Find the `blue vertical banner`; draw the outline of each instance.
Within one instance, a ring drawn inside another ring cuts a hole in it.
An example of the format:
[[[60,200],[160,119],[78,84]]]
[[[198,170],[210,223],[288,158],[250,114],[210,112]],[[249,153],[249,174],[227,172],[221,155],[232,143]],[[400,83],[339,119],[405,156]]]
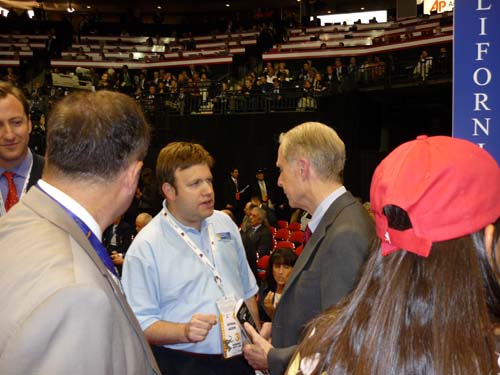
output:
[[[500,2],[496,0],[455,0],[454,5],[453,102],[453,136],[469,140],[488,151],[500,163]]]

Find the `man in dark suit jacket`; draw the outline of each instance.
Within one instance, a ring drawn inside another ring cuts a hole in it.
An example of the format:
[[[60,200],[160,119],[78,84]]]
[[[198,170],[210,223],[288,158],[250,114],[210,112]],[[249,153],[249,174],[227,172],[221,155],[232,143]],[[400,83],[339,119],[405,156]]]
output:
[[[258,195],[252,195],[251,200],[250,198],[250,203],[254,206],[261,208],[265,211],[268,224],[272,226],[277,226],[277,217],[274,208],[269,208],[271,207],[267,204],[262,202],[262,201]]]
[[[29,104],[21,90],[7,82],[0,82],[0,196],[0,216],[3,216],[13,204],[17,203],[28,190],[32,186],[36,183],[41,176],[44,164],[44,158],[31,152],[28,147],[30,134],[32,129],[32,125],[29,114]],[[13,194],[9,198],[9,192]]]
[[[324,76],[324,82],[326,87],[330,90],[332,89],[334,85],[337,81],[336,75],[335,74],[334,69],[332,65],[328,65],[326,68],[326,70]]]
[[[347,72],[346,68],[342,63],[342,62],[341,58],[336,58],[335,60],[334,73],[334,80],[335,80],[337,84],[341,84],[344,80],[346,78]]]
[[[102,241],[119,273],[121,276],[122,267],[125,255],[136,233],[133,227],[126,222],[122,220],[122,216],[119,216],[104,232]]]
[[[127,250],[131,243],[135,232],[132,226],[124,221],[120,215],[103,233],[103,243],[110,253],[113,251],[117,251],[124,254]]]
[[[272,187],[265,179],[264,174],[264,170],[260,169],[256,173],[256,179],[251,186],[251,196],[254,197],[259,197],[259,198],[263,204],[269,204],[269,201],[274,202],[272,201],[273,197]]]
[[[225,206],[225,208],[230,209],[234,212],[239,208],[239,189],[238,182],[239,170],[236,168],[232,168],[230,172],[230,176],[226,180],[224,184],[223,198]]]
[[[310,122],[298,126],[281,136],[277,164],[281,171],[278,183],[284,190],[292,207],[299,207],[313,214],[308,226],[312,233],[294,267],[273,317],[272,328],[272,346],[266,339],[270,332],[268,325],[261,330],[262,337],[255,330],[247,327],[254,343],[244,347],[245,357],[256,370],[270,369],[271,375],[283,374],[285,369],[307,323],[322,311],[337,303],[352,290],[357,282],[360,270],[365,260],[370,243],[375,234],[373,222],[363,207],[343,186],[342,177],[345,159],[345,145],[333,129],[323,124]]]
[[[266,212],[263,208],[255,207],[251,209],[249,216],[250,226],[246,231],[240,231],[248,262],[252,271],[258,280],[257,271],[257,259],[265,255],[269,255],[273,247],[272,238],[272,234],[269,229],[266,217]]]

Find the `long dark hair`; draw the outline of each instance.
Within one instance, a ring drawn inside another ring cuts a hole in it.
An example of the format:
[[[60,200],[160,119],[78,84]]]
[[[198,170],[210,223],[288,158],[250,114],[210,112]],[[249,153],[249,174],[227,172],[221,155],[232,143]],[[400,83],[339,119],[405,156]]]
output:
[[[420,374],[497,374],[498,370],[493,324],[500,318],[499,307],[500,297],[498,281],[489,265],[481,231],[475,234],[433,244],[429,258],[423,258],[404,250],[382,257],[379,249],[380,241],[376,242],[359,283],[355,290],[339,305],[330,309],[311,322],[297,351],[302,358],[318,356],[319,362],[312,374],[325,372],[329,375],[346,374],[366,375],[383,374],[411,375]],[[406,218],[398,217],[396,223],[389,221],[389,226],[405,228],[412,225]],[[385,212],[389,220],[391,213]],[[500,227],[498,220],[495,227]]]

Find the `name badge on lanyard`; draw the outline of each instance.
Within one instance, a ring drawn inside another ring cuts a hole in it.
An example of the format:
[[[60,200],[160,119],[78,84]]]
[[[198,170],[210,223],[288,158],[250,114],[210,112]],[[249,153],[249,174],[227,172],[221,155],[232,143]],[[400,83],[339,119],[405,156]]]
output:
[[[230,358],[237,355],[241,355],[243,344],[241,331],[235,319],[234,312],[236,301],[233,297],[219,299],[217,302],[217,306],[219,310],[219,318],[221,330],[223,350],[224,358]]]
[[[214,262],[212,264],[208,258],[201,250],[177,224],[170,216],[168,212],[164,208],[163,216],[167,222],[188,246],[202,263],[212,272],[214,281],[221,292],[222,297],[216,301],[219,312],[219,321],[221,329],[221,337],[223,354],[225,358],[230,358],[234,356],[242,354],[242,342],[241,331],[235,320],[234,314],[234,310],[236,303],[234,296],[226,296],[223,284],[223,280],[216,267],[216,254],[217,250],[215,244],[215,238],[211,223],[208,227],[208,231],[210,242],[210,248]]]

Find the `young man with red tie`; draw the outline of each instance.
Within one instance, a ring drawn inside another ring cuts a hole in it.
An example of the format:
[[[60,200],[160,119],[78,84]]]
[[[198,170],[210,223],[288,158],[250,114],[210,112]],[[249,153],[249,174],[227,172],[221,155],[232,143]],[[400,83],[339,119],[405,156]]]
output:
[[[17,203],[30,187],[35,184],[41,176],[44,163],[43,157],[35,154],[28,148],[29,138],[32,128],[29,112],[29,104],[21,90],[9,83],[4,82],[0,82],[0,199],[0,216],[3,216],[13,205]]]

